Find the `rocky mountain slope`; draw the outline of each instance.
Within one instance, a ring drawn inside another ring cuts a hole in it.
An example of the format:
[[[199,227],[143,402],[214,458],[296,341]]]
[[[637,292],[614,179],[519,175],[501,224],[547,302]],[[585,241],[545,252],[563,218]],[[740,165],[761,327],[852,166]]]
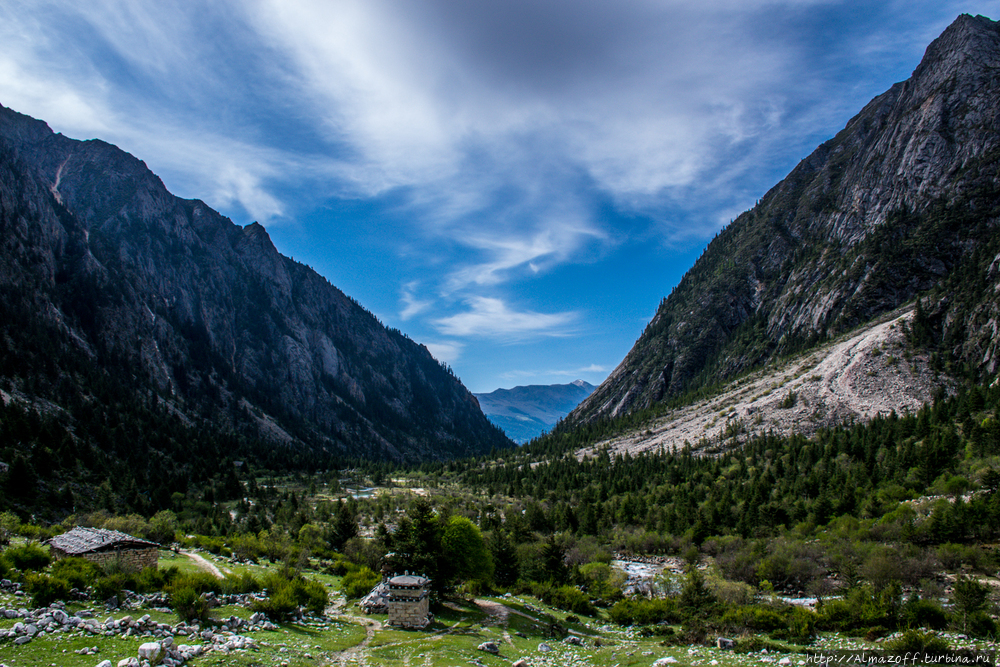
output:
[[[261,224],[239,227],[198,200],[183,200],[171,195],[143,162],[102,141],[79,142],[52,132],[44,123],[0,107],[0,369],[4,398],[60,412],[71,421],[83,411],[113,412],[108,396],[170,413],[187,426],[239,433],[248,438],[341,456],[419,460],[477,454],[512,443],[484,417],[473,395],[421,345],[379,323],[374,316],[311,269],[279,254]]]
[[[821,429],[853,422],[864,422],[879,416],[914,414],[938,395],[950,393],[955,386],[948,376],[933,369],[928,353],[913,349],[907,334],[913,320],[914,310],[906,307],[803,353],[773,362],[761,369],[732,380],[710,396],[670,410],[641,429],[605,439],[577,452],[580,457],[606,448],[611,454],[664,450],[671,451],[686,447],[703,454],[721,451],[768,433],[787,436],[798,434],[810,437]]]
[[[483,411],[492,422],[500,427],[515,443],[522,444],[549,430],[594,391],[595,387],[582,380],[577,380],[571,383],[559,385],[539,385],[519,386],[509,389],[498,389],[492,392],[475,394]]]
[[[931,45],[911,77],[874,99],[833,138],[819,147],[755,205],[721,232],[666,299],[629,354],[601,386],[563,422],[566,428],[636,413],[687,397],[704,395],[720,382],[855,328],[924,294],[924,309],[915,325],[921,343],[938,351],[943,364],[981,377],[996,373],[1000,364],[997,330],[1000,319],[1000,43],[1000,26],[987,18],[962,15]]]

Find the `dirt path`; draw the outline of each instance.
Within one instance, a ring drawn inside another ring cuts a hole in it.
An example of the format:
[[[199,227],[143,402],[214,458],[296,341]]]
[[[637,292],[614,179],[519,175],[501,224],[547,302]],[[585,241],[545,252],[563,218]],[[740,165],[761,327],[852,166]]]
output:
[[[334,660],[329,663],[344,667],[350,664],[360,667],[369,667],[369,654],[368,647],[374,636],[375,632],[384,629],[378,621],[356,616],[342,615],[341,618],[357,621],[366,625],[366,638],[358,644],[345,650]],[[425,641],[439,641],[446,635],[451,633],[461,621],[456,621],[451,627],[447,627],[431,635],[425,635],[421,634],[403,641],[381,644],[379,648],[397,647],[419,643]],[[416,657],[412,651],[404,655],[404,664],[409,665],[411,659]],[[430,655],[425,655],[423,665],[429,665]]]
[[[223,579],[225,575],[218,567],[197,553],[186,551],[179,552],[190,559],[202,570],[211,574],[219,579]],[[232,573],[226,569],[226,574],[230,574]]]
[[[366,629],[366,637],[360,643],[341,652],[337,659],[336,664],[341,667],[345,667],[350,663],[358,665],[360,667],[368,667],[368,657],[366,649],[374,637],[375,632],[382,629],[381,623],[377,621],[360,617],[350,616],[343,616],[341,617],[360,622],[364,624]]]

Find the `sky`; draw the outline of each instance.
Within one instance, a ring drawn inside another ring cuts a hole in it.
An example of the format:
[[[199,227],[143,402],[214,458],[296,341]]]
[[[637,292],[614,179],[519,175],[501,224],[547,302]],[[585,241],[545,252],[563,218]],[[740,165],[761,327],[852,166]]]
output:
[[[54,130],[77,139],[103,138],[142,159],[177,196],[201,199],[239,224],[263,223],[279,251],[315,269],[382,320],[425,346],[475,393],[525,384],[600,383],[626,355],[657,308],[717,232],[756,201],[817,146],[838,132],[870,99],[910,76],[928,44],[962,12],[1000,18],[1000,1],[648,0],[215,0],[0,0],[0,104],[46,121]]]

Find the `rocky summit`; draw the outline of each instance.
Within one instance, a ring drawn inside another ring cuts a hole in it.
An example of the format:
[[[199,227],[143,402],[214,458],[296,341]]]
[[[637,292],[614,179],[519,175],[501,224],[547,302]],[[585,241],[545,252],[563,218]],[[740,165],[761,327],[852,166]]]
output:
[[[988,18],[962,15],[931,44],[912,76],[871,101],[840,133],[817,148],[752,208],[738,217],[715,238],[661,306],[631,351],[601,386],[566,419],[567,427],[631,414],[689,396],[705,395],[713,386],[857,328],[920,297],[912,332],[920,343],[937,350],[940,366],[983,377],[1000,369],[1000,298],[1000,76],[1000,27]]]
[[[235,434],[242,439],[284,448],[284,461],[295,460],[296,452],[415,461],[477,454],[511,445],[501,431],[488,422],[471,393],[421,345],[381,324],[373,315],[310,268],[279,254],[261,224],[238,226],[200,201],[175,198],[142,161],[103,141],[77,141],[52,132],[45,123],[0,107],[0,388],[5,403],[26,406],[55,416],[72,432],[74,420],[110,419],[110,424],[166,419],[180,428]],[[149,429],[139,428],[127,448],[141,447]]]

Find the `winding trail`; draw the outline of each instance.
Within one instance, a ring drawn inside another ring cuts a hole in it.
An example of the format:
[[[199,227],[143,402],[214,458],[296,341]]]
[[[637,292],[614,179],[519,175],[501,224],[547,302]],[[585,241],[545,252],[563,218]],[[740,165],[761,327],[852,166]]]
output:
[[[366,637],[358,644],[342,651],[338,657],[337,664],[341,667],[345,667],[350,662],[354,662],[361,667],[367,667],[368,665],[366,649],[374,637],[375,632],[382,629],[381,623],[375,620],[354,616],[343,615],[340,617],[364,623],[366,630]]]
[[[198,567],[200,569],[211,574],[219,579],[223,579],[225,575],[217,566],[200,555],[196,553],[183,550],[179,552],[193,561]],[[232,574],[227,569],[226,574]]]

